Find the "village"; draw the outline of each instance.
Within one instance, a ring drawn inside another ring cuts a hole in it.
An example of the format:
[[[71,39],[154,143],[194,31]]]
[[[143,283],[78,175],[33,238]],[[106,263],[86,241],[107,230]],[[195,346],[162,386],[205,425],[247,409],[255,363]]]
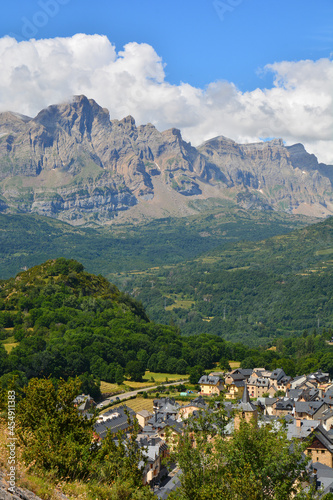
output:
[[[328,373],[317,372],[292,378],[281,369],[269,371],[264,368],[245,369],[237,368],[229,372],[213,372],[203,376],[198,380],[199,392],[186,401],[178,403],[174,397],[161,397],[153,400],[153,410],[143,409],[135,411],[125,404],[119,404],[98,414],[94,429],[96,439],[101,442],[109,432],[117,438],[119,430],[126,434],[132,431],[134,419],[138,422],[140,429],[137,440],[144,451],[146,462],[143,472],[143,483],[151,486],[158,498],[164,499],[180,485],[179,476],[181,472],[176,464],[165,466],[171,444],[181,436],[189,416],[194,419],[200,415],[215,411],[214,407],[223,407],[230,420],[226,428],[226,438],[239,426],[242,418],[249,422],[254,420],[258,426],[284,422],[288,439],[310,440],[305,452],[310,459],[309,470],[317,488],[323,495],[333,491],[333,384]],[[78,410],[88,416],[92,416],[92,409],[96,404],[88,395],[82,395],[75,399]]]

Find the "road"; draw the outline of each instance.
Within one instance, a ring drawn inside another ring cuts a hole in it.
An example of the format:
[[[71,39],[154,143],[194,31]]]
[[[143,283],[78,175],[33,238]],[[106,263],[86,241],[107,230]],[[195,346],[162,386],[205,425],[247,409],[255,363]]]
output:
[[[108,405],[117,398],[117,402],[120,401],[124,400],[133,396],[136,396],[137,394],[156,389],[162,385],[163,384],[159,384],[159,385],[142,388],[128,392],[120,394],[107,398],[100,403],[96,406],[97,409],[101,409]],[[180,385],[185,383],[189,381],[187,380],[182,380],[184,381],[179,381],[168,383],[163,383],[164,387]]]

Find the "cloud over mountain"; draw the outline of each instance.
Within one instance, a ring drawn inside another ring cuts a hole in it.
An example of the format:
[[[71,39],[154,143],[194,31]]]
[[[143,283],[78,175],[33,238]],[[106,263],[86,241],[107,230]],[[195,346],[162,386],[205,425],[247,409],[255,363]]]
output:
[[[267,65],[263,70],[274,73],[274,83],[272,88],[242,92],[230,82],[224,81],[213,82],[203,89],[194,87],[187,83],[171,84],[166,79],[163,62],[152,46],[143,43],[129,42],[119,53],[106,36],[77,34],[72,37],[25,41],[19,42],[8,36],[0,39],[0,57],[2,69],[0,76],[0,111],[10,110],[33,116],[42,108],[50,104],[69,99],[74,94],[84,94],[94,99],[110,111],[111,118],[121,118],[129,114],[134,116],[138,124],[151,122],[161,130],[172,127],[180,128],[184,138],[196,145],[213,136],[224,135],[240,142],[252,142],[267,137],[283,137],[289,144],[301,142],[322,161],[333,164],[333,142],[332,138],[333,118],[331,110],[332,100],[333,62],[327,59],[292,62],[284,61]]]

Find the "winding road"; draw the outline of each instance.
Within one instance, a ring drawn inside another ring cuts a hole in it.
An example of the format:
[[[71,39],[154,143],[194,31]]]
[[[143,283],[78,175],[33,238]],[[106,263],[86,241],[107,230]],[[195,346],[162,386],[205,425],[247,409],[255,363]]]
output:
[[[153,386],[149,386],[128,392],[120,394],[107,398],[100,403],[96,406],[97,409],[101,409],[105,407],[111,403],[116,401],[118,402],[137,395],[146,391],[156,389],[162,385],[163,384],[158,384],[160,385]],[[164,387],[181,385],[188,382],[188,380],[180,380],[182,381],[178,381],[169,383],[164,383],[163,385]]]

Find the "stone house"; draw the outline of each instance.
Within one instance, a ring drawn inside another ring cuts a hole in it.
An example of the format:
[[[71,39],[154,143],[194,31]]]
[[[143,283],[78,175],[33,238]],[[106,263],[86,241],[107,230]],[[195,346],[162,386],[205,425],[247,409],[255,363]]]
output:
[[[295,417],[298,418],[312,420],[316,419],[320,419],[320,417],[323,413],[329,406],[322,400],[319,401],[311,401],[307,402],[297,401],[295,403]]]
[[[235,383],[236,382],[248,380],[247,379],[242,373],[229,373],[225,378],[225,384],[228,386]]]
[[[272,415],[280,417],[287,415],[292,415],[294,411],[294,407],[295,403],[292,399],[279,399],[271,406],[273,407],[272,411]]]
[[[142,429],[147,425],[149,420],[153,417],[153,413],[147,410],[144,409],[136,413],[136,417],[140,426]]]
[[[248,380],[247,385],[250,397],[254,398],[263,397],[263,395],[267,393],[269,396],[273,397],[277,391],[277,387],[271,383],[270,379],[262,377],[252,377]]]
[[[167,446],[165,442],[161,439],[157,437],[140,437],[138,441],[139,441],[140,446],[144,448],[144,455],[146,456],[147,462],[145,467],[143,471],[143,485],[147,484],[156,483],[159,479],[161,474],[162,468],[162,458],[167,456]]]
[[[320,425],[310,434],[313,439],[311,443],[306,450],[309,457],[310,456],[313,462],[318,462],[332,468],[333,466],[333,439],[331,434],[327,431],[326,431],[322,425]]]
[[[186,405],[180,407],[177,415],[177,419],[185,419],[189,417],[189,416],[193,414],[193,412],[202,410],[204,411],[208,409],[208,406],[204,400],[200,395],[198,398],[196,398],[190,402]]]

